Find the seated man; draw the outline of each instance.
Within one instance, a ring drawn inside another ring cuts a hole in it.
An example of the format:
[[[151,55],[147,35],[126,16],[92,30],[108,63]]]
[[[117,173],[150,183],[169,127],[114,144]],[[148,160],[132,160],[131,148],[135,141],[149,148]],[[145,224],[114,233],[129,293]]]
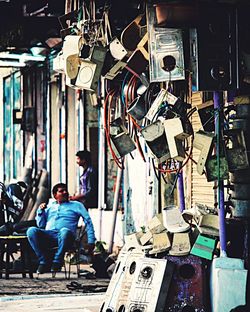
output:
[[[47,205],[42,203],[37,211],[36,217],[37,227],[30,227],[27,231],[27,236],[30,244],[39,259],[39,264],[37,272],[41,274],[49,271],[49,267],[50,265],[48,256],[49,254],[48,250],[54,247],[58,247],[54,255],[54,256],[51,268],[51,272],[55,272],[60,271],[63,263],[65,253],[72,245],[75,239],[79,218],[82,217],[84,221],[88,238],[88,252],[92,253],[95,246],[95,235],[92,221],[89,214],[83,204],[77,201],[69,201],[69,195],[66,184],[62,183],[58,183],[53,187],[52,191],[55,201],[51,202]]]

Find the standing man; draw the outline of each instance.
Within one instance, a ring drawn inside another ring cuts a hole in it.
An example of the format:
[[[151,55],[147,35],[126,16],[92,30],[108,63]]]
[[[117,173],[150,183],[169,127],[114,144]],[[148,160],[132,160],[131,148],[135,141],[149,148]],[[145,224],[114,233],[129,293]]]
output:
[[[56,272],[60,271],[63,263],[65,252],[70,249],[76,237],[76,233],[79,219],[82,217],[85,223],[88,240],[88,244],[87,248],[89,253],[93,252],[95,245],[95,235],[92,221],[88,212],[82,203],[75,201],[69,201],[69,195],[66,184],[62,183],[58,183],[53,187],[52,191],[55,201],[52,201],[47,205],[42,203],[37,211],[36,217],[37,227],[30,227],[27,231],[27,236],[30,244],[39,259],[39,264],[37,272],[41,274],[49,271],[50,266],[49,259],[49,250],[57,246],[57,248],[52,261],[51,272]]]
[[[82,202],[87,209],[90,208],[96,208],[98,204],[98,186],[97,175],[95,169],[92,167],[91,162],[91,155],[89,151],[83,150],[85,151],[78,151],[76,154],[76,162],[79,166],[83,168],[83,171],[80,177],[80,187],[79,194],[70,197],[70,200],[74,200]]]

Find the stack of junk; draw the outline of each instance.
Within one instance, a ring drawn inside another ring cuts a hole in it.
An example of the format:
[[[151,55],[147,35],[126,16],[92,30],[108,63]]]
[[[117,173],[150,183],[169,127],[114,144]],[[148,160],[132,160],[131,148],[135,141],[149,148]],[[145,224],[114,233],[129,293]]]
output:
[[[164,311],[179,312],[200,312],[204,311],[223,312],[234,311],[235,308],[246,307],[247,293],[247,271],[244,267],[244,260],[234,257],[221,257],[220,253],[219,230],[219,218],[214,209],[202,204],[196,204],[194,208],[182,211],[176,206],[167,206],[162,212],[153,217],[142,231],[126,235],[124,246],[119,254],[113,274],[106,293],[104,301],[100,309],[101,312],[117,311],[156,312]],[[226,242],[233,251],[234,240]]]

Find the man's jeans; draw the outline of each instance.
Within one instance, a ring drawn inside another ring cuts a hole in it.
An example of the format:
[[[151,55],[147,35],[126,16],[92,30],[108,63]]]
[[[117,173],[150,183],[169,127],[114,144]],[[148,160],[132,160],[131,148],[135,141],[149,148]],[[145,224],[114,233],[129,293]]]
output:
[[[63,228],[58,231],[54,230],[46,230],[35,227],[30,227],[27,231],[28,240],[30,244],[37,256],[39,260],[39,264],[48,264],[49,258],[51,254],[52,249],[56,247],[55,253],[54,255],[53,262],[56,262],[62,264],[63,262],[65,252],[71,248],[73,244],[75,239],[74,235],[71,231],[66,228]]]

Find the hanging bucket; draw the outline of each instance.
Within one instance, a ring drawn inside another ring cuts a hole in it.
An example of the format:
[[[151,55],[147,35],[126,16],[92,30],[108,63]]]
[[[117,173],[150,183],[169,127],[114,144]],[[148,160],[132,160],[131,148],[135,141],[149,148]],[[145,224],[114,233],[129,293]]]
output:
[[[226,148],[226,155],[228,163],[229,171],[233,172],[241,169],[245,169],[249,168],[249,164],[247,148],[245,140],[245,133],[243,130],[239,129],[231,129],[224,132],[227,136],[229,141],[230,148],[228,145]]]
[[[249,219],[250,215],[250,200],[244,200],[236,199],[232,199],[233,205],[234,205],[234,209],[232,211],[233,216],[241,218],[240,217],[244,218],[248,217]]]
[[[143,118],[146,114],[147,113],[145,100],[143,95],[141,95],[133,100],[127,111],[134,119],[139,120],[143,119]]]
[[[250,184],[250,168],[247,169],[239,170],[238,170],[233,173],[230,174],[230,181],[233,183],[243,183]]]
[[[233,127],[231,128],[236,129],[240,129],[245,131],[249,131],[250,129],[249,120],[247,119],[234,119],[232,123]]]
[[[128,133],[124,132],[123,132],[113,137],[111,137],[111,140],[115,148],[114,149],[115,152],[118,158],[122,157],[130,153],[134,150],[136,149],[135,143],[134,142],[131,138]]]
[[[250,200],[250,184],[233,184],[232,198],[235,199],[246,200]]]
[[[170,158],[170,154],[168,145],[166,137],[163,123],[159,120],[156,121],[143,129],[142,129],[141,133],[153,155],[157,158],[159,162],[162,162]]]
[[[237,118],[250,118],[250,104],[240,104],[236,105],[236,114]]]

